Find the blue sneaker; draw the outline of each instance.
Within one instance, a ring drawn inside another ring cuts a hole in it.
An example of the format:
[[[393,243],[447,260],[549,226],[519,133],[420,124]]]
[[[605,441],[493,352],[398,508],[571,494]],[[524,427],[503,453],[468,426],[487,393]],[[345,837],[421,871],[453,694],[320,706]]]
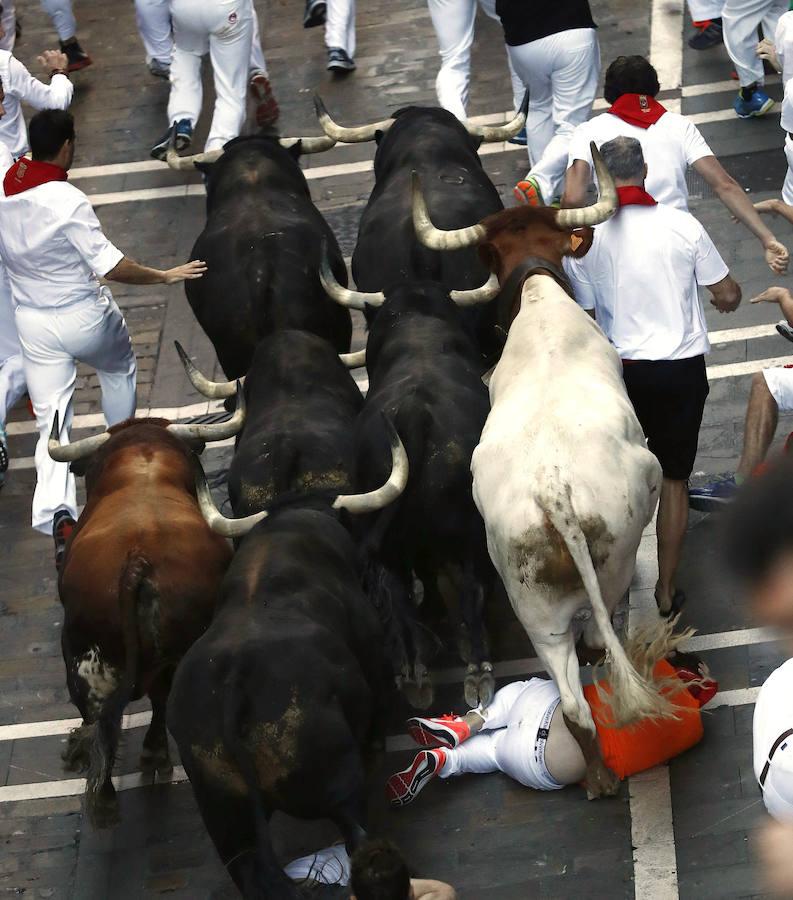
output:
[[[526,128],[524,127],[515,135],[511,138],[508,139],[508,142],[518,145],[527,146],[527,137]]]
[[[717,509],[731,502],[736,496],[740,488],[735,481],[734,474],[708,484],[689,489],[689,506],[695,510],[707,512]]]
[[[759,89],[755,89],[749,100],[744,100],[740,93],[736,98],[733,105],[737,115],[742,118],[748,118],[754,116],[761,116],[768,112],[774,105],[774,101],[766,94]]]
[[[181,151],[189,148],[192,140],[193,128],[189,119],[183,119],[176,122],[176,150]],[[150,155],[152,158],[165,161],[171,135],[170,127],[157,144],[152,149]]]

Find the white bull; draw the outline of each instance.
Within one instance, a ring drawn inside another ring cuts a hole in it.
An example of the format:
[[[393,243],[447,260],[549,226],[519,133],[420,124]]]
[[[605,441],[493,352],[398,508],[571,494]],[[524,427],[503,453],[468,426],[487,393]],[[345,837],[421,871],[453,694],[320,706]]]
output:
[[[615,793],[619,780],[604,765],[597,748],[595,725],[582,691],[572,620],[580,612],[592,610],[582,638],[588,648],[605,648],[611,665],[612,705],[617,725],[628,724],[646,715],[663,715],[668,707],[653,685],[640,677],[627,658],[610,622],[615,605],[631,584],[641,532],[653,516],[663,478],[659,463],[649,450],[624,386],[619,356],[595,323],[549,275],[535,274],[523,284],[520,310],[511,325],[503,354],[490,380],[491,411],[472,459],[474,500],[484,519],[490,556],[504,583],[516,615],[527,632],[541,661],[558,685],[566,724],[579,742],[587,762],[587,796]]]

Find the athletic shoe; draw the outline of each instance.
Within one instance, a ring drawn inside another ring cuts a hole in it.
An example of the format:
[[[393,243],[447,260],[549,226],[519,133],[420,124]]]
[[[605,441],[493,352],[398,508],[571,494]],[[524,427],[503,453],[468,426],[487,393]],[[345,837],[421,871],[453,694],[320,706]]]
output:
[[[447,748],[454,748],[470,736],[470,729],[468,725],[461,717],[451,714],[433,718],[414,717],[407,720],[408,731],[412,739],[419,745],[425,747],[438,744]]]
[[[786,320],[782,320],[776,324],[776,330],[781,335],[793,343],[793,328]]]
[[[249,80],[249,93],[256,104],[256,120],[258,127],[273,125],[279,117],[279,108],[276,100],[272,92],[270,82],[264,73],[260,71],[253,71]]]
[[[9,460],[7,446],[7,437],[4,425],[0,422],[0,485],[4,483],[5,473],[8,468]]]
[[[718,20],[699,23],[698,31],[688,42],[689,47],[696,50],[704,50],[709,49],[723,42],[723,31],[721,21]]]
[[[708,484],[689,489],[689,507],[699,511],[711,511],[732,502],[740,488],[735,481],[734,474]]]
[[[68,61],[68,72],[77,71],[92,65],[92,60],[84,51],[76,38],[66,42],[60,41],[60,47],[62,52],[66,54]]]
[[[146,61],[147,68],[152,76],[168,79],[170,75],[170,64],[168,61],[164,61],[147,56]]]
[[[75,521],[67,510],[60,509],[56,512],[53,518],[53,535],[55,546],[55,564],[57,571],[61,568],[64,560],[67,540],[72,533],[76,525]]]
[[[189,119],[181,119],[176,124],[176,137],[175,142],[176,150],[179,151],[189,148],[192,140],[193,129]],[[164,161],[170,144],[171,136],[171,129],[170,127],[157,144],[151,149],[150,157]]]
[[[513,195],[518,204],[538,207],[545,205],[540,189],[536,180],[533,176],[530,176],[524,181],[519,182],[513,190]]]
[[[306,0],[306,4],[303,25],[304,28],[311,28],[325,24],[326,20],[326,0]]]
[[[425,785],[438,773],[446,760],[446,754],[442,749],[421,750],[408,768],[391,776],[386,783],[386,796],[392,806],[404,806],[412,802]]]
[[[526,129],[524,126],[517,134],[512,137],[508,139],[508,142],[518,145],[527,146],[527,136]]]
[[[742,97],[740,91],[733,104],[736,114],[742,118],[747,118],[755,116],[761,116],[768,112],[774,105],[774,101],[766,94],[759,89],[755,89],[750,99],[746,100]]]
[[[356,66],[352,58],[342,48],[332,47],[328,49],[328,62],[327,69],[329,70],[349,72],[355,70]]]

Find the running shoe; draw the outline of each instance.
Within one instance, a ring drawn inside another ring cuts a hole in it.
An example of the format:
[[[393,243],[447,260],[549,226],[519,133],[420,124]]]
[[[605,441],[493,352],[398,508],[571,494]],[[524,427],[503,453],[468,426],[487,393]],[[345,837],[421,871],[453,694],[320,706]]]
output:
[[[92,65],[92,60],[82,48],[75,37],[66,42],[60,41],[60,50],[68,57],[68,72],[77,71]]]
[[[530,175],[527,179],[518,183],[513,190],[513,195],[518,204],[538,207],[539,206],[545,206],[542,194],[536,179]]]
[[[255,112],[257,125],[261,127],[275,124],[279,116],[279,109],[278,104],[273,94],[269,80],[261,70],[256,70],[251,73],[249,80],[249,93],[255,103]]]
[[[55,565],[57,570],[60,570],[64,561],[67,541],[76,526],[76,522],[67,510],[60,509],[54,514],[53,521],[53,535],[55,546]]]
[[[518,145],[527,146],[527,136],[526,129],[524,126],[517,134],[512,137],[508,139],[508,142]]]
[[[414,717],[407,720],[408,731],[412,739],[419,745],[425,747],[439,745],[448,748],[454,748],[470,736],[470,729],[468,725],[461,717],[450,714],[434,718]]]
[[[189,148],[192,140],[193,129],[189,119],[181,119],[176,124],[176,137],[175,142],[176,150],[179,151]],[[150,155],[153,158],[165,161],[171,137],[171,127],[152,149]]]
[[[303,25],[304,28],[311,28],[325,24],[326,20],[326,9],[327,7],[326,0],[307,0],[305,10]]]
[[[439,772],[446,760],[446,754],[442,749],[421,750],[408,768],[391,776],[386,783],[386,796],[392,806],[404,806],[412,802],[425,785]]]
[[[793,343],[793,327],[784,319],[776,324],[776,329],[779,334]]]
[[[735,481],[734,474],[714,482],[689,489],[689,507],[699,511],[711,511],[732,502],[740,489]]]
[[[170,62],[161,60],[151,57],[146,57],[146,65],[151,75],[163,78],[168,79],[170,75]]]
[[[767,113],[774,105],[774,101],[766,94],[759,89],[755,89],[750,99],[745,100],[739,92],[733,104],[736,114],[741,118],[747,118],[755,116],[761,116]]]
[[[689,47],[696,50],[704,50],[709,49],[723,43],[723,30],[721,20],[715,20],[696,23],[698,31],[688,42]]]
[[[342,48],[332,47],[328,49],[328,61],[327,70],[346,72],[355,70],[356,66],[354,60]]]

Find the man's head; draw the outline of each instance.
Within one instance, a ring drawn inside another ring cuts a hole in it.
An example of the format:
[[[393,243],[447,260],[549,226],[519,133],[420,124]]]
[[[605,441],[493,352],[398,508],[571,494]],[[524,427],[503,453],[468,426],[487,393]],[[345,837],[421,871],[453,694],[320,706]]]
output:
[[[70,167],[74,154],[74,119],[68,111],[55,109],[47,109],[39,112],[31,120],[28,128],[30,145],[33,159],[37,161],[56,163],[66,170]]]
[[[351,900],[408,900],[413,897],[407,866],[398,848],[393,842],[383,839],[370,839],[363,842],[351,859],[350,882]]]
[[[604,88],[604,97],[608,103],[613,103],[623,94],[628,93],[643,94],[654,98],[660,89],[657,73],[654,67],[643,56],[619,56],[611,63],[605,73]]]
[[[602,158],[617,186],[637,185],[642,186],[646,175],[647,169],[644,159],[641,144],[637,139],[625,136],[619,136],[601,145],[600,150]]]

